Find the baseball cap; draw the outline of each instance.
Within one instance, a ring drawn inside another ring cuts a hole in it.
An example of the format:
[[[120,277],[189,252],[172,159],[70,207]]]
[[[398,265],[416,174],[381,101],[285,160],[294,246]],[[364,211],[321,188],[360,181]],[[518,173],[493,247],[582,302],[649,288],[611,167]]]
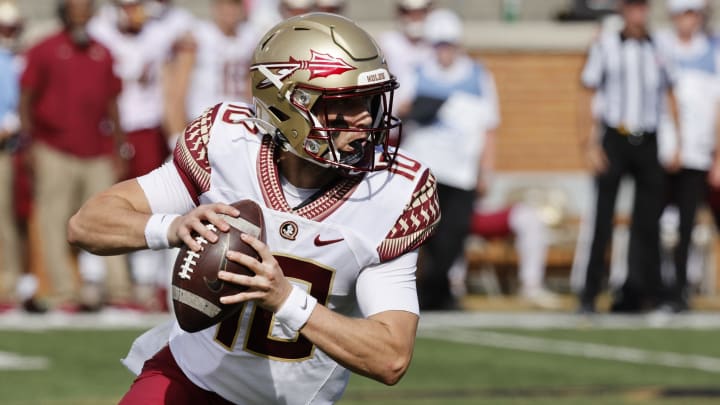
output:
[[[668,0],[667,5],[668,9],[671,14],[677,14],[682,13],[686,11],[703,11],[707,5],[705,0]]]
[[[445,43],[455,44],[461,41],[463,29],[463,23],[456,13],[448,9],[434,9],[429,13],[425,21],[424,27],[424,36],[427,41],[432,44]]]

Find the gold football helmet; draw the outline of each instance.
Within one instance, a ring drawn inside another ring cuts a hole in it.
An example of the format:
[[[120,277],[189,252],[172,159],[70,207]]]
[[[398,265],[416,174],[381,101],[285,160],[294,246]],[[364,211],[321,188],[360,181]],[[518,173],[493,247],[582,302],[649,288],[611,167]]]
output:
[[[401,125],[400,120],[391,114],[393,92],[399,85],[389,72],[383,55],[376,43],[367,32],[345,17],[327,13],[310,13],[288,19],[273,27],[261,40],[254,54],[251,67],[252,91],[257,117],[272,125],[275,139],[280,146],[302,158],[325,167],[333,167],[362,172],[382,170],[388,167],[395,158],[395,149],[388,146],[390,131],[396,128],[399,135]],[[349,128],[345,125],[329,122],[327,110],[322,107],[330,103],[363,102],[367,107],[373,122],[369,128]],[[352,153],[341,152],[335,146],[332,139],[341,132],[367,132],[367,141],[356,143]]]

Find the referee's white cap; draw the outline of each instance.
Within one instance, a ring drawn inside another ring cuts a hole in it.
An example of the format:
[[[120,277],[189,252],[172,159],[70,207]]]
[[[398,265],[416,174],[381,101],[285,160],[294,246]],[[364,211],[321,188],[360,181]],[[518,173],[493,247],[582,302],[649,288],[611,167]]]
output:
[[[682,13],[688,11],[697,11],[699,12],[705,10],[707,4],[707,0],[668,0],[667,5],[668,9],[671,14],[677,14]]]

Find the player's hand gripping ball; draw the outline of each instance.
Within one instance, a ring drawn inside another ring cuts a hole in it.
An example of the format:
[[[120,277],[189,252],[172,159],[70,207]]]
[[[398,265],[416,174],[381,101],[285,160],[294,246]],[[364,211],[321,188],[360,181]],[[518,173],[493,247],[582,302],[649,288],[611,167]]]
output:
[[[220,303],[220,297],[237,294],[245,290],[245,287],[218,279],[218,272],[222,270],[251,276],[255,275],[251,270],[226,258],[227,250],[237,251],[260,259],[258,254],[252,247],[241,240],[240,235],[244,232],[265,242],[264,220],[260,206],[251,200],[242,200],[232,204],[241,214],[236,218],[221,214],[222,219],[230,225],[229,232],[222,232],[209,222],[205,225],[219,236],[217,242],[212,243],[200,236],[195,237],[204,249],[196,253],[186,246],[182,247],[174,264],[172,282],[172,296],[175,315],[181,328],[188,332],[196,332],[220,322],[240,309],[241,305],[235,304],[227,305]]]

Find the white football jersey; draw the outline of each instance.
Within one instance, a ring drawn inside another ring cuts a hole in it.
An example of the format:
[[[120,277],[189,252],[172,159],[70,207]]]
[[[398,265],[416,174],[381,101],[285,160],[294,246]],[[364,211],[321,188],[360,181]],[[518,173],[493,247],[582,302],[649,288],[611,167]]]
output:
[[[149,20],[138,34],[123,33],[118,27],[118,13],[115,6],[105,5],[91,21],[88,28],[91,35],[110,50],[115,60],[115,73],[121,78],[123,87],[118,102],[122,129],[127,132],[158,127],[162,124],[164,109],[164,97],[161,77],[163,65],[171,55],[174,46],[182,32],[183,24],[190,25],[183,13],[170,15],[164,20]]]
[[[376,270],[407,257],[413,257],[411,269],[414,273],[414,251],[432,232],[440,219],[434,178],[427,167],[400,152],[396,163],[388,170],[340,180],[314,201],[296,210],[290,207],[284,197],[275,158],[276,151],[270,136],[260,134],[252,123],[242,120],[253,115],[249,105],[224,103],[211,108],[190,124],[175,150],[174,163],[189,195],[197,204],[252,199],[262,206],[267,243],[291,282],[303,288],[331,310],[348,316],[362,317],[386,310],[404,310],[417,313],[417,298],[412,287],[412,304],[398,303],[399,298],[378,293],[371,288],[358,288],[358,278],[374,277],[360,272]],[[347,384],[350,373],[301,335],[287,329],[275,319],[272,313],[247,302],[237,314],[217,325],[196,333],[185,333],[176,326],[170,340],[170,348],[181,370],[198,386],[239,404],[323,404],[338,401]],[[172,197],[170,193],[160,198],[157,190],[149,191],[150,180],[141,179],[153,211],[162,206],[158,201]],[[393,272],[376,287],[381,292],[385,283],[392,284]]]
[[[250,24],[242,24],[238,26],[235,36],[226,36],[214,23],[207,21],[199,22],[193,33],[197,46],[195,66],[191,77],[186,106],[188,122],[201,115],[207,108],[224,101],[242,100],[248,102],[249,66],[252,55],[259,37]]]

